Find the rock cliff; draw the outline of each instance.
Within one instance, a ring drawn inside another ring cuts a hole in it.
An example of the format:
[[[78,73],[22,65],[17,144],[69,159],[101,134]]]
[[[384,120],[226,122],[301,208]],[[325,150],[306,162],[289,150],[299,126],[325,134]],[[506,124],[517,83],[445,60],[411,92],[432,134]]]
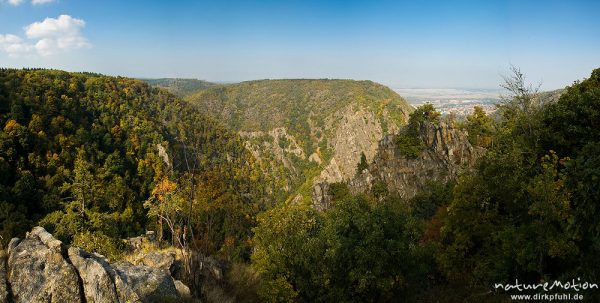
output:
[[[452,123],[444,122],[435,123],[425,122],[420,125],[419,135],[425,147],[418,157],[412,158],[402,154],[396,143],[396,135],[386,135],[379,142],[377,151],[368,168],[348,182],[350,192],[359,193],[369,192],[376,182],[382,182],[387,186],[388,190],[396,192],[404,199],[409,199],[416,195],[429,181],[437,181],[446,182],[456,178],[461,171],[472,167],[485,150],[480,147],[472,146],[468,140],[468,135],[466,131],[454,127]],[[331,200],[327,192],[329,186],[329,182],[320,182],[313,192],[313,198],[314,206],[318,209],[324,209],[330,206]]]
[[[36,227],[22,239],[15,238],[10,241],[7,254],[0,252],[0,303],[9,302],[19,303],[32,302],[58,302],[62,303],[97,302],[154,302],[162,300],[177,300],[189,294],[189,290],[180,282],[173,279],[169,272],[161,268],[159,263],[156,267],[145,265],[136,265],[123,261],[111,264],[101,255],[89,253],[77,247],[67,247],[41,227]]]

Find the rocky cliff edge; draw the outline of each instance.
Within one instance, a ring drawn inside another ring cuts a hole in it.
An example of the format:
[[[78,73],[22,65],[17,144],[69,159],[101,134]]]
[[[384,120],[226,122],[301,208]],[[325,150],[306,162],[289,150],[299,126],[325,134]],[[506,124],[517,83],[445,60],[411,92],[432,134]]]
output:
[[[19,303],[49,302],[64,303],[95,302],[120,303],[177,301],[189,295],[189,289],[179,281],[173,279],[169,272],[159,267],[153,267],[145,264],[135,265],[122,260],[111,265],[104,256],[84,251],[77,247],[68,247],[55,238],[42,227],[36,227],[23,239],[13,238],[8,245],[8,251],[0,251],[0,303],[10,302]]]

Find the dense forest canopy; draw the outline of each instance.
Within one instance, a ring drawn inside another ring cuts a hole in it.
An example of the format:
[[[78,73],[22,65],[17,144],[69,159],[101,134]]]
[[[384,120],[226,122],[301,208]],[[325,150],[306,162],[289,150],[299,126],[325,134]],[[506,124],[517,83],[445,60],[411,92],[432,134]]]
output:
[[[146,229],[163,229],[155,224],[164,221],[147,215],[157,208],[162,216],[173,221],[171,233],[184,233],[174,222],[193,221],[196,230],[194,236],[208,252],[219,251],[227,238],[229,247],[243,246],[249,237],[254,215],[266,206],[261,177],[252,157],[244,148],[239,138],[173,95],[140,81],[125,78],[47,70],[25,70],[1,69],[0,74],[0,196],[0,231],[3,246],[12,236],[19,236],[36,224],[42,224],[60,238],[67,241],[76,240],[107,249],[118,245],[120,238],[138,235]],[[180,208],[164,209],[165,197],[180,197]],[[101,243],[87,243],[91,235]]]

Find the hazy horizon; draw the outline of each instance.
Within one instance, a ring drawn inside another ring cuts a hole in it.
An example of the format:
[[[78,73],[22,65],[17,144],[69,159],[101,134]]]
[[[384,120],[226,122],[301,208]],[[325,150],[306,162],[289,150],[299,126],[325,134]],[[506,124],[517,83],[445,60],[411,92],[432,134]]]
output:
[[[257,79],[324,78],[371,80],[392,87],[419,88],[497,88],[511,65],[520,67],[531,83],[542,83],[542,90],[553,90],[570,85],[574,79],[584,79],[600,62],[600,20],[594,15],[600,8],[600,3],[593,1],[490,1],[475,3],[464,1],[448,3],[442,1],[412,2],[385,1],[376,3],[368,1],[266,1],[258,3],[231,1],[224,3],[188,1],[166,2],[119,1],[85,2],[70,0],[0,0],[0,67],[37,67],[91,72],[140,78],[193,78],[216,82],[238,82]]]

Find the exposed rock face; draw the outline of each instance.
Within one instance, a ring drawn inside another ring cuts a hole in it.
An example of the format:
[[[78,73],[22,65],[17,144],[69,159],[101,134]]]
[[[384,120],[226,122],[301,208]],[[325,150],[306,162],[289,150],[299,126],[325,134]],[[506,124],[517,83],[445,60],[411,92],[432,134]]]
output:
[[[443,122],[435,123],[424,122],[420,128],[420,136],[427,148],[416,158],[410,158],[402,155],[396,144],[394,135],[386,135],[379,143],[378,150],[371,163],[368,170],[364,171],[349,182],[349,187],[352,193],[368,192],[376,182],[382,182],[387,185],[389,191],[396,191],[403,199],[409,199],[415,196],[425,185],[429,181],[437,181],[446,182],[456,178],[460,171],[472,167],[485,150],[480,147],[474,147],[469,143],[466,131],[454,128],[451,124]],[[314,205],[318,209],[323,209],[329,207],[331,203],[326,190],[328,186],[321,183],[313,192]]]
[[[23,302],[104,302],[108,303],[119,302],[154,302],[167,299],[177,299],[181,297],[180,293],[189,294],[189,289],[183,285],[176,285],[169,271],[160,268],[168,265],[170,256],[162,257],[154,256],[150,258],[158,268],[144,265],[134,265],[127,262],[121,262],[111,265],[103,256],[89,253],[77,247],[66,247],[41,227],[35,227],[23,240],[15,239],[10,241],[8,253],[8,278],[4,279],[4,262],[0,254],[0,303],[11,301],[16,303]]]
[[[90,254],[76,247],[70,247],[68,250],[68,254],[71,261],[77,270],[83,283],[84,294],[87,302],[119,302],[117,291],[114,281],[114,275],[109,274],[105,265],[107,263],[100,260],[102,257]]]
[[[13,301],[17,303],[22,302],[81,302],[81,289],[79,283],[79,278],[75,269],[63,256],[62,243],[54,238],[41,227],[36,227],[15,247],[11,249],[8,261],[8,267],[9,271],[8,278],[13,294]]]
[[[350,182],[350,189],[354,192],[364,192],[370,189],[376,180],[385,183],[390,191],[397,191],[403,199],[411,199],[429,181],[437,181],[446,182],[456,178],[460,171],[472,167],[485,150],[480,147],[475,147],[470,144],[466,131],[460,130],[444,122],[437,124],[426,122],[420,127],[420,135],[427,148],[415,159],[401,155],[397,147],[393,136],[387,136],[380,142],[378,153],[368,170]]]
[[[175,252],[160,253],[156,252],[152,252],[145,254],[141,260],[141,263],[149,267],[150,267],[162,270],[168,273],[172,273],[172,267],[175,262]]]
[[[142,302],[155,302],[160,299],[175,299],[179,297],[179,294],[175,286],[173,278],[169,274],[169,273],[162,270],[145,266],[137,266],[125,261],[120,261],[113,265],[118,276],[124,281],[126,285],[130,286],[139,297]]]
[[[329,194],[329,182],[319,182],[314,184],[313,189],[313,195],[312,199],[314,208],[320,211],[327,209],[331,207],[331,197]]]
[[[341,112],[333,116],[331,119],[339,123],[330,144],[333,151],[333,157],[328,165],[321,173],[315,182],[318,183],[325,181],[329,183],[345,181],[349,181],[355,174],[356,167],[361,157],[361,152],[365,154],[368,161],[372,160],[377,151],[377,143],[383,136],[383,129],[381,124],[373,112],[367,110],[361,107],[355,110],[354,106],[349,106]]]
[[[5,251],[1,250],[0,251],[0,303],[4,303],[8,302],[9,295],[8,290],[7,280],[6,263],[6,255]]]

